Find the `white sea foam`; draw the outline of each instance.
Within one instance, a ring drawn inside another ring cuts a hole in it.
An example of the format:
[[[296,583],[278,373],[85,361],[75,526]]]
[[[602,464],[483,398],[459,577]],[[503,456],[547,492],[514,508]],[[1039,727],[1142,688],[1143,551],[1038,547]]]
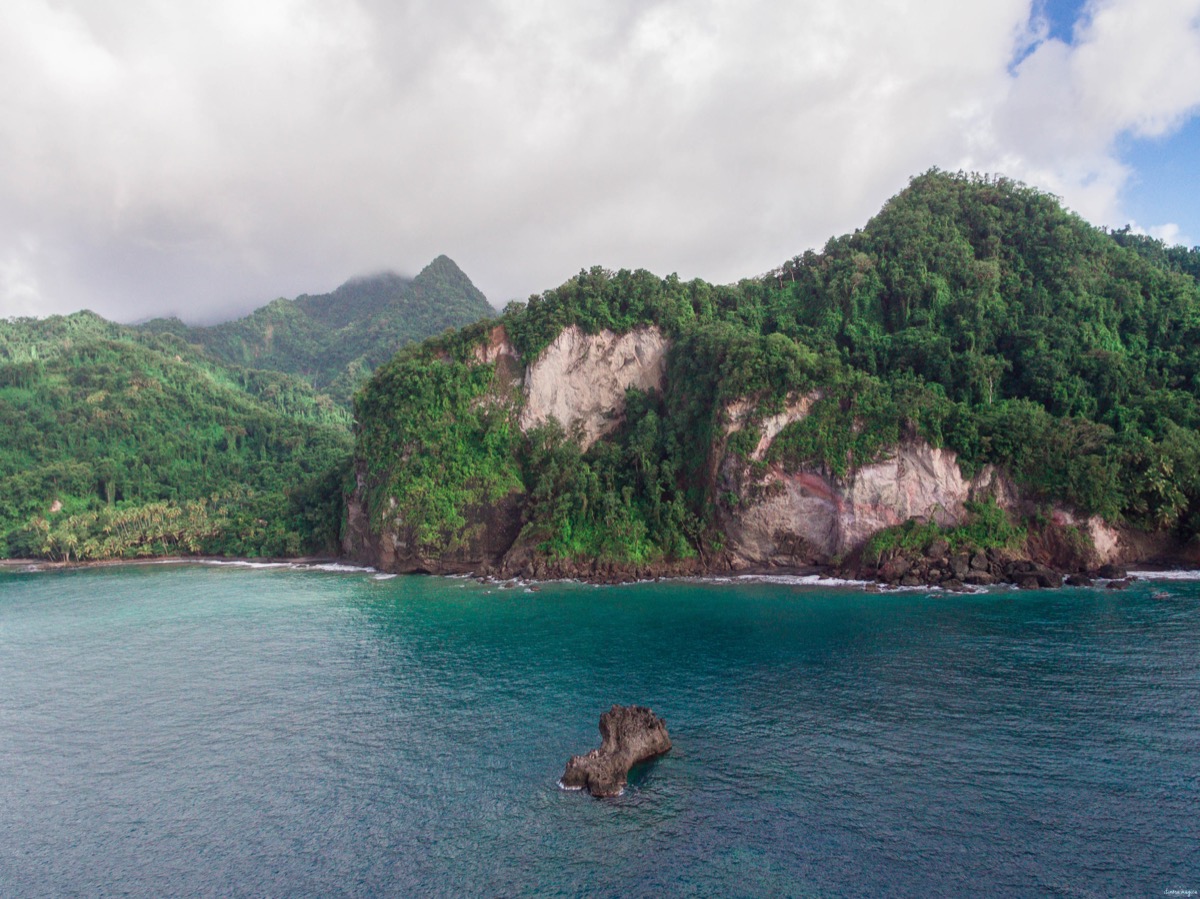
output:
[[[310,563],[283,561],[261,562],[249,560],[193,559],[183,559],[174,560],[160,560],[165,564],[199,564],[220,567],[236,567],[257,570],[279,569],[299,571],[319,571],[337,573],[376,573],[376,569],[371,567],[351,565],[336,562],[320,563]]]
[[[811,575],[779,575],[749,574],[736,577],[740,581],[757,582],[793,586],[813,586],[826,588],[835,587],[845,587],[866,586],[870,581],[847,579],[829,577],[815,574]]]
[[[397,575],[393,573],[377,573],[373,575],[373,579],[381,581],[393,579],[397,577]]]
[[[1200,580],[1200,570],[1188,569],[1190,570],[1146,571],[1129,571],[1128,576],[1140,578],[1138,579],[1151,580],[1188,581]]]
[[[358,566],[335,562],[333,563],[323,563],[300,565],[298,567],[312,570],[316,570],[332,572],[348,572],[377,573],[375,568],[367,566]]]
[[[177,560],[164,560],[164,564],[198,564],[219,567],[238,567],[254,569],[286,569],[299,567],[293,563],[287,562],[257,562],[246,560],[234,560],[200,559],[196,560],[181,559]]]

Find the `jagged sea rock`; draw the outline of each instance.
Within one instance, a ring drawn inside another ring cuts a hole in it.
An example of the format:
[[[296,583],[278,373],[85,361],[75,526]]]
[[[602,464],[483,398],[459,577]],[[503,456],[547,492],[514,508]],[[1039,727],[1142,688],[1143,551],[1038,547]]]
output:
[[[595,797],[609,797],[619,795],[625,787],[629,770],[635,765],[663,754],[672,749],[665,722],[647,707],[614,705],[600,716],[599,727],[602,739],[601,747],[582,755],[573,756],[568,762],[561,780],[563,786],[570,789],[585,789]]]

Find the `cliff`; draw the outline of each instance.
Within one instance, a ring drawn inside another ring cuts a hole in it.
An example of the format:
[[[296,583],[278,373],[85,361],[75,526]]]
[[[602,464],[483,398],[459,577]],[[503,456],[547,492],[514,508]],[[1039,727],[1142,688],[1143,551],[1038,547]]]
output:
[[[373,526],[368,496],[378,493],[360,459],[356,487],[348,501],[348,525],[343,547],[346,554],[386,571],[448,573],[488,571],[499,574],[619,578],[650,574],[807,568],[830,565],[858,551],[877,533],[916,520],[951,529],[969,521],[971,504],[990,502],[1016,516],[1033,508],[1006,474],[990,464],[967,479],[954,452],[913,436],[880,451],[878,459],[838,477],[822,465],[795,467],[767,460],[777,437],[789,427],[804,421],[822,393],[789,396],[781,412],[757,416],[749,400],[732,401],[723,409],[721,434],[708,449],[706,494],[714,497],[715,528],[723,536],[722,551],[705,560],[655,560],[657,564],[603,565],[593,558],[556,560],[538,552],[537,540],[520,538],[531,519],[528,495],[515,487],[493,501],[467,507],[456,539],[435,547],[421,542],[418,525],[406,520],[393,496]],[[562,432],[583,453],[623,425],[629,390],[662,394],[667,391],[667,360],[672,342],[654,325],[619,335],[607,329],[590,336],[574,325],[564,329],[530,364],[523,366],[503,324],[482,332],[466,354],[468,369],[490,370],[488,390],[472,401],[477,408],[485,405],[525,435],[548,425]],[[1066,567],[1094,567],[1123,560],[1131,551],[1117,531],[1097,516],[1083,518],[1062,506],[1054,508],[1054,524],[1084,532],[1090,545],[1066,563]],[[730,448],[731,438],[749,428],[757,439],[744,457]],[[451,364],[444,355],[436,364]]]
[[[472,571],[609,580],[654,575],[826,566],[869,575],[984,581],[990,576],[1052,582],[1045,568],[1083,572],[1113,562],[1193,558],[1200,541],[1200,291],[1190,273],[1191,255],[1093,229],[1044,195],[1011,181],[931,172],[919,177],[862,229],[788,261],[764,277],[726,286],[594,268],[485,322],[408,347],[379,369],[354,400],[358,447],[343,548],[353,556],[394,571]]]
[[[619,425],[624,411],[626,390],[632,389],[661,391],[664,383],[667,342],[658,327],[644,327],[620,336],[607,329],[595,335],[586,335],[575,325],[564,329],[527,370],[524,379],[524,401],[519,421],[522,430],[526,431],[554,419],[570,433],[579,427],[579,442],[585,450]]]

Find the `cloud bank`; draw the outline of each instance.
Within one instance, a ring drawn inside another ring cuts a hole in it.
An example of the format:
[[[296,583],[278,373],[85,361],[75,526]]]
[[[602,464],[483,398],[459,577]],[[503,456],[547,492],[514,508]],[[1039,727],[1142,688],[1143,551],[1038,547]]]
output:
[[[1113,149],[1119,138],[1166,136],[1200,107],[1200,0],[1094,0],[1083,7],[1070,42],[1054,39],[1030,0],[962,4],[959,0],[582,0],[568,4],[546,0],[270,0],[169,4],[141,0],[9,0],[0,32],[0,315],[59,313],[85,307],[125,321],[174,311],[193,322],[233,314],[277,296],[326,290],[353,274],[384,268],[413,272],[439,253],[451,254],[496,304],[556,285],[584,266],[638,267],[725,282],[756,273],[862,223],[911,176],[932,166],[1004,173],[1056,193],[1092,222],[1123,225],[1122,193],[1132,174]]]

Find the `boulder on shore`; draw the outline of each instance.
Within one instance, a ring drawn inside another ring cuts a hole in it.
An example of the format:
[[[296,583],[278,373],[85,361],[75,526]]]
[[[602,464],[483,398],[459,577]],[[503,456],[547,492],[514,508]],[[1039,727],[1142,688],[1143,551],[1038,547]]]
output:
[[[663,754],[672,749],[665,722],[646,707],[614,705],[600,716],[599,727],[602,739],[602,746],[583,755],[575,755],[569,760],[561,780],[562,787],[572,789],[585,789],[594,797],[609,797],[619,795],[626,785],[628,772],[634,765]]]

